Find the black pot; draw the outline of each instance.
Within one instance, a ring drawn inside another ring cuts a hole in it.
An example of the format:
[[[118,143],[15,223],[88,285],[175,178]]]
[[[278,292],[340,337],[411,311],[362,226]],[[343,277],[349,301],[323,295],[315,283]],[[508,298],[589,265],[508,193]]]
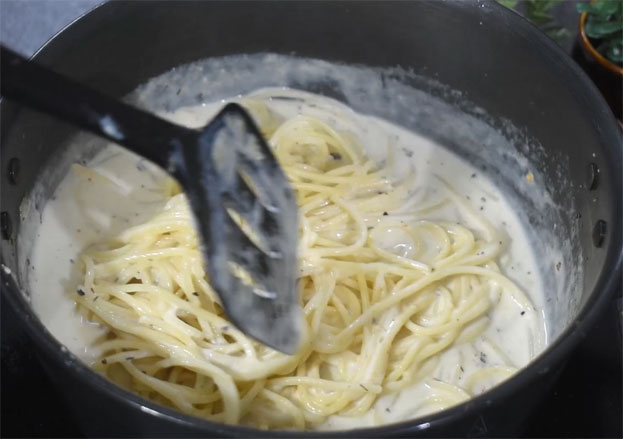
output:
[[[558,47],[521,17],[492,2],[419,1],[415,2],[316,3],[300,2],[174,2],[113,2],[103,5],[68,27],[34,57],[38,62],[114,96],[125,96],[146,80],[179,65],[203,58],[239,53],[273,52],[369,66],[402,66],[457,90],[491,116],[486,122],[502,130],[509,121],[541,144],[547,153],[529,163],[543,178],[559,211],[561,236],[573,241],[574,252],[568,256],[584,274],[579,285],[571,285],[555,306],[566,308],[567,320],[546,351],[521,372],[492,390],[465,403],[432,416],[378,428],[331,433],[327,436],[494,436],[517,435],[554,381],[567,355],[608,305],[621,267],[621,170],[622,162],[621,139],[615,119],[591,82]],[[72,128],[3,100],[1,105],[2,139],[2,292],[39,348],[43,364],[72,409],[84,432],[91,436],[230,436],[235,435],[316,436],[320,434],[265,432],[211,423],[175,412],[119,389],[66,352],[42,325],[24,297],[24,258],[17,237],[21,224],[19,204],[40,177],[43,169],[75,133]],[[55,188],[51,181],[38,201],[40,209]],[[487,169],[492,178],[504,179],[505,169]],[[456,93],[439,96],[458,106]],[[529,215],[535,227],[539,225],[539,211]],[[480,166],[486,168],[486,157],[481,157]]]

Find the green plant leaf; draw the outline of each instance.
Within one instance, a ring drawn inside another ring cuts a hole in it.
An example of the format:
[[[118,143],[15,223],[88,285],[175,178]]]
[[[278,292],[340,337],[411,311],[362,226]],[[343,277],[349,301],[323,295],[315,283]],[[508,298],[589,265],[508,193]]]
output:
[[[530,21],[538,26],[542,26],[552,21],[552,17],[546,12],[539,10],[535,10],[526,13],[526,17]]]
[[[532,12],[531,10],[530,17],[533,18],[544,18],[551,19],[552,17],[548,12],[540,10],[533,10]]]
[[[521,4],[524,8],[526,18],[531,22],[537,26],[544,32],[552,38],[559,41],[569,37],[569,32],[557,23],[549,11],[555,6],[565,0],[523,0]]]
[[[542,26],[549,23],[554,18],[547,12],[562,0],[525,0],[524,4],[525,6],[525,15],[527,19],[538,26]]]
[[[591,4],[589,3],[577,3],[576,6],[576,8],[579,13],[589,12],[591,9]]]
[[[590,3],[578,3],[576,7],[579,13],[587,12],[590,14],[605,18],[620,11],[623,3],[621,0],[601,0]]]
[[[566,39],[570,37],[570,33],[566,28],[562,27],[555,27],[557,28],[550,29],[545,32],[548,36],[556,41],[561,41]]]
[[[563,0],[527,0],[527,6],[535,11],[539,11],[544,12],[548,11]]]
[[[613,21],[604,21],[597,19],[593,16],[589,16],[585,26],[586,33],[590,38],[594,38],[598,39],[603,37],[614,33],[623,29],[623,24],[619,22]]]
[[[511,9],[515,7],[517,5],[518,1],[519,0],[497,0],[498,3],[506,7]]]

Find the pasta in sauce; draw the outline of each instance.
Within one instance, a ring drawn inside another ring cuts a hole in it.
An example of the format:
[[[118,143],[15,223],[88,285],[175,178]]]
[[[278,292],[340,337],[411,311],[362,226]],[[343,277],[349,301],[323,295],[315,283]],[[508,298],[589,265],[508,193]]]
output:
[[[175,181],[163,177],[159,186],[166,204],[156,215],[88,248],[80,256],[83,275],[74,298],[87,320],[99,323],[105,330],[95,343],[100,354],[92,366],[118,384],[146,397],[189,414],[220,422],[249,425],[264,429],[308,429],[347,428],[351,419],[370,426],[407,418],[455,405],[512,375],[522,364],[509,356],[500,340],[488,335],[493,331],[492,312],[502,304],[531,323],[527,326],[537,340],[538,315],[531,301],[501,265],[511,242],[443,176],[435,175],[426,182],[435,187],[435,196],[422,196],[426,190],[414,169],[392,162],[392,138],[385,159],[374,159],[360,142],[360,133],[343,128],[351,122],[336,123],[336,118],[349,116],[338,111],[324,120],[304,106],[293,115],[284,116],[274,109],[275,95],[303,99],[305,94],[269,91],[239,99],[252,112],[296,191],[299,208],[299,286],[307,329],[302,349],[294,356],[283,355],[250,339],[229,323],[206,276],[188,204]],[[75,172],[106,179],[95,170],[77,167]],[[523,338],[531,354],[535,355],[540,342]],[[410,393],[416,396],[407,408],[403,401]]]

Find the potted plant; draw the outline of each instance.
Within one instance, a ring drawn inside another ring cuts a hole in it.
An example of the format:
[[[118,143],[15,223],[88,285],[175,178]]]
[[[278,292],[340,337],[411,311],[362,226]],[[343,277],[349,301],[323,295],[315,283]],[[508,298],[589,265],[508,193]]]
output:
[[[623,76],[623,0],[596,0],[589,3],[577,3],[577,10],[581,13],[579,25],[579,32],[580,42],[587,55],[603,67],[616,74]]]
[[[623,80],[623,0],[594,0],[590,2],[583,2],[576,5],[577,9],[581,14],[579,22],[579,35],[572,56],[583,68],[600,90],[619,121],[623,118],[622,86]]]

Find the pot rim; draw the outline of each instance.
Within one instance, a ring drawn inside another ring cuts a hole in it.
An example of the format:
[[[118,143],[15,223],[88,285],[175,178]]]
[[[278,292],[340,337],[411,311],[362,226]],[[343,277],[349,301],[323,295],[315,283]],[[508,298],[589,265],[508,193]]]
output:
[[[580,37],[581,44],[592,57],[603,67],[616,74],[623,76],[623,67],[620,67],[604,57],[604,56],[595,49],[585,31],[585,26],[588,16],[588,12],[583,12],[580,17],[578,29]]]
[[[508,379],[482,394],[444,410],[417,418],[375,427],[328,431],[261,430],[244,426],[223,424],[192,416],[158,404],[121,388],[93,370],[74,355],[56,339],[42,323],[32,309],[14,278],[5,268],[0,271],[2,293],[24,323],[31,338],[52,359],[75,374],[82,383],[104,393],[124,406],[178,425],[223,435],[262,437],[331,437],[374,436],[410,433],[427,430],[459,417],[468,417],[476,421],[480,419],[480,409],[495,404],[499,401],[511,397],[518,389],[528,386],[540,376],[548,374],[553,366],[559,365],[573,348],[581,341],[614,296],[615,286],[622,269],[623,249],[621,243],[621,224],[612,224],[608,228],[612,230],[608,244],[604,267],[612,267],[602,271],[590,296],[573,321],[532,361]],[[505,19],[516,26],[522,26],[526,32],[546,46],[571,70],[601,107],[608,107],[594,85],[580,68],[562,50],[559,46],[521,16],[508,10],[495,2],[491,2],[491,7],[506,15]],[[116,2],[103,2],[74,20],[53,36],[32,56],[33,60],[42,52],[62,33],[68,30],[77,22],[92,14],[103,13]],[[614,200],[621,199],[621,188],[615,185],[621,178],[621,165],[616,163],[613,170]],[[621,218],[621,202],[615,206],[613,218]],[[610,155],[620,155],[620,143],[619,150],[613,149]],[[608,111],[612,124],[616,127],[613,115]],[[2,257],[2,269],[5,264]]]

